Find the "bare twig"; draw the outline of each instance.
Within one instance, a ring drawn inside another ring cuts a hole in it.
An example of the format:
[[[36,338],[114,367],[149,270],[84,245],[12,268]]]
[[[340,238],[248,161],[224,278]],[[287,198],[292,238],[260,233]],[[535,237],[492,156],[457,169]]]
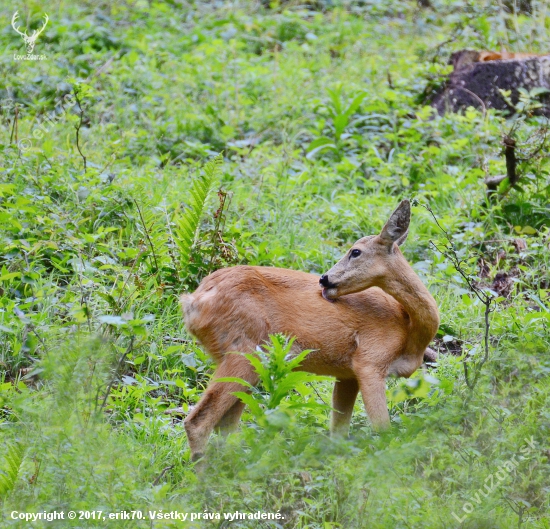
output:
[[[178,343],[187,345],[192,343],[192,340],[176,337],[172,337],[167,335],[163,337],[163,342],[166,343]]]
[[[167,472],[174,468],[175,465],[171,465],[162,469],[159,475],[153,482],[153,486],[156,486],[164,476],[166,473]]]
[[[325,406],[328,406],[324,399],[322,397],[319,393],[315,387],[315,386],[308,382],[309,383],[305,383],[313,389],[317,396]]]
[[[524,157],[517,157],[517,162],[523,162],[528,161],[536,157],[545,147],[548,134],[548,124],[545,127],[536,132],[540,133],[542,130],[542,139],[540,143],[528,156]],[[531,138],[536,135],[535,133]],[[544,155],[548,155],[545,152]]]
[[[178,279],[181,275],[179,265],[173,250],[176,245],[173,234],[172,229],[172,221],[168,214],[168,213],[165,201],[162,205],[164,214],[166,220],[166,224],[169,242],[167,249],[169,255],[173,265],[176,276]]]
[[[508,132],[504,134],[502,141],[504,148],[504,153],[506,164],[506,175],[500,175],[486,178],[485,182],[488,188],[490,195],[493,195],[500,183],[507,178],[511,187],[516,186],[520,179],[521,174],[518,171],[517,167],[518,163],[527,162],[538,157],[542,152],[542,156],[546,156],[545,149],[549,129],[548,124],[540,129],[528,138],[523,147],[532,144],[531,138],[540,137],[541,139],[537,146],[530,152],[526,151],[522,151],[522,145],[518,144],[515,134],[523,120],[516,119]],[[507,193],[508,189],[503,195]]]
[[[453,86],[454,89],[459,89],[464,91],[474,98],[475,99],[476,99],[481,106],[483,111],[483,117],[485,118],[487,112],[485,103],[483,101],[478,95],[466,88],[462,86]]]
[[[506,496],[502,495],[503,499],[507,502],[513,512],[518,515],[518,529],[521,529],[521,527],[523,523],[523,515],[526,509],[524,505],[523,505],[519,502],[513,502],[509,500]]]
[[[13,141],[14,136],[15,134],[15,143],[18,144],[18,123],[19,109],[18,105],[15,105],[14,112],[14,119],[11,133],[10,138],[10,145]]]
[[[505,147],[505,158],[506,162],[507,176],[509,181],[512,186],[516,185],[519,179],[519,176],[516,169],[517,161],[515,153],[516,146],[516,142],[511,136],[505,135],[503,139],[503,143]]]
[[[469,369],[467,360],[463,363],[465,375],[465,380],[468,387],[473,390],[478,380],[482,367],[487,361],[489,357],[490,319],[490,313],[494,310],[493,305],[494,295],[486,290],[479,287],[465,271],[463,267],[464,261],[458,255],[448,233],[440,224],[432,209],[426,204],[422,204],[432,216],[437,226],[444,235],[447,242],[444,244],[443,249],[430,240],[430,244],[440,253],[450,260],[454,268],[463,278],[471,291],[485,307],[484,314],[484,355],[482,359],[474,365],[474,377],[471,382],[469,378]]]
[[[120,56],[120,52],[117,52],[111,57],[100,67],[93,72],[86,80],[86,82],[98,76],[104,72],[113,62],[114,60],[119,58]]]
[[[106,389],[102,404],[99,410],[103,410],[106,404],[108,397],[118,375],[120,369],[123,363],[126,358],[131,352],[133,348],[134,340],[134,335],[131,335],[130,342],[125,352],[121,356],[113,373],[113,375]]]
[[[118,151],[111,152],[110,159],[104,167],[99,170],[99,174],[101,174],[108,168],[113,164],[116,159],[116,155]],[[108,181],[112,182],[113,178]]]
[[[75,126],[76,132],[76,142],[77,148],[83,160],[84,170],[85,174],[87,170],[87,160],[82,151],[80,145],[80,130],[82,126],[83,122],[83,117],[84,113],[82,108],[80,99],[78,96],[78,91],[75,87],[73,90],[77,104],[79,108],[80,114],[79,124]]]
[[[134,202],[137,208],[141,221],[143,225],[145,234],[151,248],[156,270],[154,271],[158,272],[159,271],[159,267],[156,255],[154,246],[151,239],[149,235],[148,229],[138,203],[136,199],[133,199]]]
[[[453,29],[448,39],[433,46],[428,49],[427,56],[429,58],[432,52],[434,53],[431,62],[434,64],[441,54],[441,51],[446,45],[456,41],[459,35],[464,29],[462,22]]]

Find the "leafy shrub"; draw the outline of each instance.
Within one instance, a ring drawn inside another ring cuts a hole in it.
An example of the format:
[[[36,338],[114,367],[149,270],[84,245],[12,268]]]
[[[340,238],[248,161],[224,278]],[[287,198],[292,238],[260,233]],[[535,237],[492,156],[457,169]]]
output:
[[[303,401],[304,396],[312,392],[305,387],[310,382],[327,380],[328,378],[296,370],[311,351],[305,350],[297,353],[292,348],[295,338],[289,338],[279,335],[270,335],[271,343],[259,348],[257,353],[249,353],[243,354],[251,363],[259,377],[260,386],[256,387],[241,378],[227,377],[216,379],[221,382],[236,382],[250,389],[252,393],[242,392],[234,392],[249,408],[251,413],[261,426],[269,426],[279,428],[288,424],[290,410],[307,407],[317,409],[321,409],[323,405],[310,399]]]

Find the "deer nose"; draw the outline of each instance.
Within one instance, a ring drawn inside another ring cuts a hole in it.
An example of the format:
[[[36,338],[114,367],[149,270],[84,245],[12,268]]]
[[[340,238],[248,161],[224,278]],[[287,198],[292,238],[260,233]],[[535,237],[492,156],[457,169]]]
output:
[[[327,274],[323,274],[320,278],[319,280],[319,284],[324,287],[328,287],[329,283],[328,275]]]

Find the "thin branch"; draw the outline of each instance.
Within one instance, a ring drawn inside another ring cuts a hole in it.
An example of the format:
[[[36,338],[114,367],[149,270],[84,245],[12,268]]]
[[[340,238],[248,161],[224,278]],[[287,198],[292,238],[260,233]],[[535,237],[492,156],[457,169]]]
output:
[[[114,60],[119,58],[121,53],[117,52],[111,57],[100,67],[93,72],[86,80],[86,82],[87,82],[103,73],[113,62]]]
[[[10,144],[13,143],[13,138],[15,133],[15,143],[17,143],[17,136],[18,112],[18,106],[16,105],[14,110],[14,114],[15,114],[10,137]]]
[[[539,129],[539,131],[542,130],[542,140],[537,148],[531,153],[528,156],[524,157],[518,157],[517,160],[519,162],[523,162],[528,161],[536,157],[542,150],[545,147],[546,141],[548,134],[548,127],[544,127],[543,129]]]
[[[524,121],[521,119],[517,119],[513,123],[508,132],[504,134],[502,141],[506,165],[506,175],[500,175],[486,178],[485,182],[491,195],[495,192],[501,181],[507,178],[511,187],[515,187],[520,179],[517,168],[518,163],[527,162],[539,156],[542,151],[545,156],[543,150],[545,148],[548,132],[548,126],[541,127],[538,131],[529,137],[524,144],[524,147],[529,147],[532,140],[536,136],[541,137],[540,143],[528,154],[528,150],[522,151],[518,142],[514,136],[520,125]],[[525,156],[517,156],[517,150],[521,154]],[[503,196],[510,190],[508,189],[502,196]]]
[[[437,251],[450,260],[456,271],[462,276],[469,288],[485,307],[484,316],[484,356],[480,361],[474,364],[474,378],[470,382],[469,373],[469,366],[466,358],[463,364],[466,383],[469,389],[473,390],[478,380],[483,366],[487,361],[489,357],[490,327],[490,314],[493,310],[493,305],[494,296],[486,291],[477,286],[470,276],[464,271],[463,266],[464,261],[458,255],[448,233],[440,224],[432,209],[426,204],[422,205],[432,216],[437,226],[444,235],[447,241],[444,245],[443,249],[437,246],[431,239],[430,243]]]
[[[175,465],[171,465],[162,469],[159,475],[153,482],[153,486],[154,486],[158,485],[160,481],[164,476],[166,473],[167,472],[174,468]]]
[[[79,125],[75,126],[76,132],[76,142],[77,148],[83,160],[84,170],[85,174],[87,170],[87,160],[82,151],[80,145],[80,130],[82,126],[83,122],[83,117],[84,113],[82,108],[80,99],[78,96],[78,92],[75,87],[73,90],[77,104],[79,108],[80,112],[80,116]]]
[[[133,348],[134,340],[134,335],[131,335],[130,342],[125,352],[121,356],[114,371],[113,375],[106,390],[102,404],[99,410],[103,410],[105,406],[111,390],[114,384],[120,369],[123,363],[126,358],[131,352]]]
[[[459,89],[464,91],[467,93],[479,102],[483,110],[483,117],[485,118],[487,112],[485,104],[481,98],[476,94],[468,89],[462,86],[453,86],[453,89]]]
[[[163,337],[163,342],[166,343],[178,343],[187,345],[192,343],[192,340],[176,337],[172,337],[167,335]]]
[[[313,389],[317,396],[325,406],[328,406],[324,399],[322,397],[317,390],[314,385],[308,382],[307,385]]]
[[[111,152],[110,159],[104,167],[100,169],[98,174],[102,174],[107,168],[113,164],[116,159],[116,155],[118,151]],[[112,182],[112,178],[108,181]]]
[[[156,273],[157,272],[159,271],[159,267],[155,251],[154,246],[149,235],[147,226],[144,219],[140,208],[138,203],[136,199],[133,199],[138,211],[141,220],[144,228],[145,234],[151,248],[152,253],[156,269]]]
[[[507,174],[508,180],[511,186],[516,185],[519,179],[516,168],[517,164],[517,159],[515,153],[516,145],[516,141],[510,136],[506,135],[503,140],[503,143],[505,147],[505,155]]]
[[[172,221],[168,214],[167,208],[165,202],[162,203],[163,211],[165,216],[169,242],[167,249],[169,256],[170,256],[175,273],[178,278],[181,276],[178,262],[174,254],[173,250],[176,245],[173,234],[172,229]]]

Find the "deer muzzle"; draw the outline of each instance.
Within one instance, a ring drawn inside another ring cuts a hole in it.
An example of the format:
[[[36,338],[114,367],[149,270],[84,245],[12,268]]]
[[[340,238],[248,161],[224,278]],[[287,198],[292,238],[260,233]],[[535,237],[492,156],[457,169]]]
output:
[[[322,288],[322,297],[326,300],[330,302],[334,302],[337,295],[337,291],[336,286],[330,282],[328,278],[328,274],[323,274],[319,280],[319,283]]]

